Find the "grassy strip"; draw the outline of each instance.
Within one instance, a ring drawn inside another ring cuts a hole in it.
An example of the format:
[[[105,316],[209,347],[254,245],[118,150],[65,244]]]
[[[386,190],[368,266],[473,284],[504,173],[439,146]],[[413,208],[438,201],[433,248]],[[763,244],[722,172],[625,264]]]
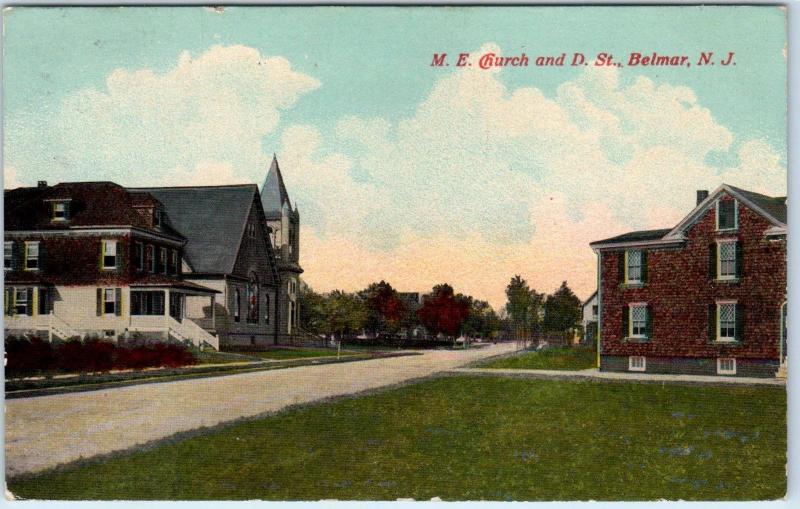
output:
[[[267,417],[222,426],[196,436],[97,460],[88,460],[38,474],[18,476],[9,480],[10,491],[23,498],[56,499],[242,500],[247,499],[292,500],[393,500],[404,496],[424,501],[436,496],[446,500],[760,500],[781,498],[786,493],[786,391],[762,387],[710,387],[466,377],[443,377],[365,396],[296,408]]]
[[[337,349],[320,349],[304,348],[290,349],[286,349],[272,349],[261,351],[241,352],[242,354],[263,359],[278,360],[300,358],[327,357],[337,357]],[[342,349],[341,355],[352,355],[356,352],[350,352]]]
[[[233,366],[216,366],[204,368],[183,368],[152,371],[137,371],[125,373],[91,375],[69,379],[56,379],[13,381],[6,382],[5,395],[6,399],[41,396],[74,392],[81,392],[143,384],[204,378],[295,367],[357,361],[377,358],[407,355],[408,354],[388,354],[379,356],[350,356],[339,359],[334,358],[316,359],[298,359],[274,362],[255,362],[250,364]]]
[[[475,367],[506,369],[529,369],[552,370],[581,370],[596,367],[596,353],[593,349],[585,348],[553,348],[537,351],[528,351],[476,364]]]

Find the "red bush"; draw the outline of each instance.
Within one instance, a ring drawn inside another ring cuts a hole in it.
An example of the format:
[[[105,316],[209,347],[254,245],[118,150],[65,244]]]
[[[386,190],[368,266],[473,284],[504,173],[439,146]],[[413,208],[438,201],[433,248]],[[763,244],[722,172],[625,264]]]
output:
[[[51,343],[35,337],[29,339],[25,338],[8,337],[5,341],[5,350],[7,358],[6,372],[10,376],[21,376],[50,371],[56,369],[56,355]]]

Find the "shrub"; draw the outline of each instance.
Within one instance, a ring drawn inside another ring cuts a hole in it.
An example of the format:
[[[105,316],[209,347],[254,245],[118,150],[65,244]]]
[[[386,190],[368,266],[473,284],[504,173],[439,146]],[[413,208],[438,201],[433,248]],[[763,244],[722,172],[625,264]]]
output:
[[[51,344],[38,337],[27,338],[9,336],[5,341],[5,351],[8,359],[6,367],[6,371],[9,376],[21,376],[35,374],[54,370],[56,367],[56,354]]]

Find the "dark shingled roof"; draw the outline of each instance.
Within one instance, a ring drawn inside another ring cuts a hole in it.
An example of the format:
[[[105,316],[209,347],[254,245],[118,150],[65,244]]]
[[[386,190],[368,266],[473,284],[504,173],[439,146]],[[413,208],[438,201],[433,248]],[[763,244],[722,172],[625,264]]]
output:
[[[593,244],[624,242],[633,242],[655,240],[660,239],[672,230],[668,228],[668,229],[647,230],[641,231],[635,231],[598,241],[592,242]]]
[[[227,274],[232,272],[234,267],[244,229],[257,188],[255,184],[244,185],[154,188],[141,188],[133,190],[148,192],[162,203],[172,225],[186,237],[188,241],[184,249],[184,256],[194,272],[216,274]]]
[[[261,190],[261,197],[262,207],[267,217],[271,217],[280,216],[283,204],[287,203],[290,209],[292,208],[275,154]]]
[[[768,214],[781,223],[787,224],[787,216],[786,197],[771,197],[734,187],[735,186],[728,186],[734,191],[740,194],[746,199],[750,201],[762,209]]]

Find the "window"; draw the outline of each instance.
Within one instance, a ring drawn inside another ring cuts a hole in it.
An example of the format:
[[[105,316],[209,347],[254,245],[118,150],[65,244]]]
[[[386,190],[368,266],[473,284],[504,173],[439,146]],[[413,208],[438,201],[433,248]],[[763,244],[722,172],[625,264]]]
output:
[[[164,291],[131,291],[131,315],[164,315],[165,299]]]
[[[163,274],[167,274],[168,270],[167,257],[167,249],[161,246],[160,251],[160,264],[161,270]]]
[[[14,294],[14,308],[15,314],[20,315],[27,314],[28,304],[28,300],[29,292],[27,288],[16,288]]]
[[[116,314],[117,305],[116,298],[116,290],[112,288],[107,288],[103,290],[103,313],[107,315],[110,314]]]
[[[173,249],[171,253],[172,260],[172,273],[175,274],[179,274],[179,262],[178,251]]]
[[[142,242],[135,242],[135,256],[136,270],[140,272],[144,270],[144,246]]]
[[[734,341],[736,338],[736,303],[717,303],[717,310],[718,321],[717,328],[717,341]]]
[[[155,249],[153,245],[149,244],[146,247],[146,264],[148,269],[150,273],[156,273],[156,266]]]
[[[111,269],[116,269],[117,265],[117,240],[103,240],[101,248],[102,254],[102,268],[106,270]]]
[[[592,305],[592,315],[593,317],[597,317],[598,313],[598,305]]]
[[[247,300],[248,306],[247,323],[258,323],[259,319],[259,306],[258,295],[259,291],[258,286],[258,279],[255,274],[251,273],[249,282],[247,286]]]
[[[638,283],[642,282],[642,252],[637,250],[626,251],[626,269],[627,277],[626,281],[629,283]]]
[[[69,201],[57,201],[52,203],[52,221],[65,221],[69,219]]]
[[[736,358],[717,358],[717,374],[724,375],[736,375]]]
[[[237,288],[234,293],[233,312],[234,317],[234,321],[239,322],[240,320],[240,310],[241,312],[240,303],[240,290]]]
[[[717,230],[734,230],[738,228],[737,214],[738,208],[738,202],[734,200],[717,200]]]
[[[256,226],[255,222],[251,222],[249,223],[248,224],[248,231],[250,238],[256,238]]]
[[[161,227],[163,222],[163,214],[162,210],[158,209],[154,209],[154,216],[153,222],[155,227]]]
[[[718,242],[718,260],[719,265],[717,273],[719,279],[735,279],[737,275],[736,258],[737,252],[736,254],[737,245],[736,241]]]
[[[39,266],[39,241],[33,242],[25,242],[25,270],[38,270]]]
[[[4,270],[13,270],[13,242],[7,240],[4,244]]]
[[[629,356],[629,371],[642,371],[642,372],[646,370],[646,358],[643,356]]]
[[[270,297],[268,293],[264,293],[264,299],[265,309],[264,322],[265,324],[269,324],[270,320]]]
[[[647,305],[635,304],[629,307],[630,311],[630,337],[637,338],[643,338],[647,337]]]

